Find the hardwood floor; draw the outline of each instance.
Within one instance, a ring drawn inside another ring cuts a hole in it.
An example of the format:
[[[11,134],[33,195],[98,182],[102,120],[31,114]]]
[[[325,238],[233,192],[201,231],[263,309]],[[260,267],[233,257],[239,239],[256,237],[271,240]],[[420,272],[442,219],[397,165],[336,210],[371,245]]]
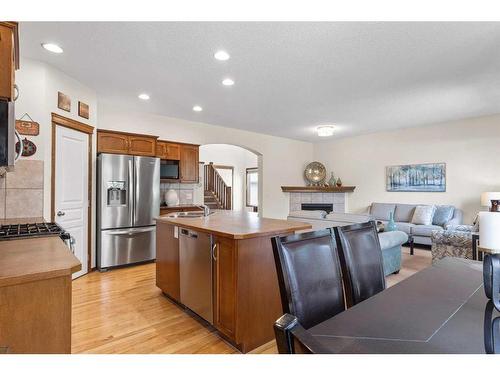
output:
[[[147,264],[114,270],[103,273],[93,272],[74,281],[73,286],[72,335],[72,353],[99,353],[103,354],[132,353],[142,354],[153,353],[219,353],[223,354],[238,353],[238,351],[219,337],[214,330],[198,319],[193,317],[163,295],[155,285],[155,264]],[[430,251],[416,248],[415,255],[410,256],[408,248],[403,248],[403,267],[398,275],[392,275],[387,278],[388,288],[431,264]],[[276,345],[272,341],[256,349],[251,353],[276,353]]]

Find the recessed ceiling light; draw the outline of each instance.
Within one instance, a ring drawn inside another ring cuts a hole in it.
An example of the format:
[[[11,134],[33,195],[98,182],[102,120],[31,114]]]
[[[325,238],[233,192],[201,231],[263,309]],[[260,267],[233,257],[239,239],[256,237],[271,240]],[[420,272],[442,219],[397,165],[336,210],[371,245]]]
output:
[[[197,112],[201,112],[203,109],[201,106],[197,105],[196,105],[192,107],[193,111]]]
[[[142,100],[149,100],[150,98],[151,97],[147,94],[143,93],[139,95],[138,94],[138,98]]]
[[[230,56],[226,51],[220,50],[214,54],[214,58],[220,61],[227,61],[230,57]]]
[[[230,86],[234,85],[235,81],[229,78],[227,78],[222,81],[222,84],[226,86]]]
[[[316,128],[318,136],[323,137],[325,137],[332,136],[334,132],[334,126],[329,125],[327,126],[320,126]]]
[[[54,53],[59,54],[63,53],[63,49],[59,46],[57,44],[49,43],[41,43],[42,47],[47,50]]]

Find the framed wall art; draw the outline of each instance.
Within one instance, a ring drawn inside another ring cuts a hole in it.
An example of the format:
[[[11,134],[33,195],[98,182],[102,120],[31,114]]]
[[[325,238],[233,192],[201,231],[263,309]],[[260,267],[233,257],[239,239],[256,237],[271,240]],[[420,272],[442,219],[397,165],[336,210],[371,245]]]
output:
[[[58,92],[58,108],[66,111],[69,112],[71,111],[71,101],[70,97],[61,92]]]
[[[386,167],[386,190],[389,192],[446,192],[446,163],[427,163],[425,164],[418,164],[391,166]]]
[[[80,101],[78,103],[78,115],[83,118],[88,119],[89,119],[89,105]]]

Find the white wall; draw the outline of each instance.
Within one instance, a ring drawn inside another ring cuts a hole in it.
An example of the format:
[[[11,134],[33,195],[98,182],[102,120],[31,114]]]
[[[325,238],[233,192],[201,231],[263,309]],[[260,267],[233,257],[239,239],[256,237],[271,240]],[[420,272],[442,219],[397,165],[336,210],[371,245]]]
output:
[[[234,166],[233,174],[234,180],[234,185],[232,189],[233,193],[233,210],[246,210],[246,192],[245,188],[246,182],[246,168],[253,168],[258,166],[258,159],[257,155],[243,148],[231,145],[221,144],[209,144],[200,147],[200,156],[199,160],[207,163],[212,162],[216,165]]]
[[[500,115],[496,115],[422,127],[358,136],[314,145],[314,159],[324,163],[329,171],[333,170],[336,176],[340,177],[345,185],[356,185],[356,190],[348,195],[348,208],[350,212],[363,212],[371,202],[392,202],[434,204],[452,204],[464,210],[466,223],[471,223],[480,207],[480,194],[485,191],[498,191],[500,187]],[[385,167],[390,165],[425,163],[445,161],[447,172],[447,190],[443,193],[386,192],[385,181]]]
[[[61,115],[95,127],[97,120],[97,96],[95,92],[76,80],[46,64],[35,60],[21,58],[20,70],[16,72],[16,83],[19,87],[20,95],[16,103],[16,118],[19,119],[24,113],[28,113],[32,119],[40,124],[40,136],[26,137],[37,145],[37,153],[28,159],[44,160],[44,219],[51,220],[51,152],[52,148],[51,137],[52,126],[50,117],[53,112]],[[58,90],[71,97],[71,113],[57,108]],[[90,106],[90,115],[88,120],[78,116],[78,103],[79,99]],[[91,226],[92,238],[95,238],[95,191],[92,197],[94,212]],[[96,137],[93,135],[93,150],[96,150]],[[94,240],[92,240],[92,253],[94,253]],[[95,168],[94,169],[93,180],[95,182]],[[95,156],[92,163],[95,167]]]
[[[158,135],[161,139],[199,144],[230,144],[243,147],[256,152],[260,154],[259,161],[262,174],[260,185],[262,214],[266,217],[277,218],[286,218],[288,211],[288,195],[281,191],[281,185],[303,185],[304,181],[302,176],[303,170],[312,157],[313,153],[311,143],[298,141],[246,131],[151,114],[134,112],[100,101],[98,124],[99,128]]]

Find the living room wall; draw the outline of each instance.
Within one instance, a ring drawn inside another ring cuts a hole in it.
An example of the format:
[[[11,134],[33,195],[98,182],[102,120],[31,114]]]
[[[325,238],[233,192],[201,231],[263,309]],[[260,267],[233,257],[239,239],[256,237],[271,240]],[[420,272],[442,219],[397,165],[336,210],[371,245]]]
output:
[[[485,191],[499,191],[500,184],[500,114],[426,126],[358,136],[321,143],[314,143],[314,158],[325,164],[328,170],[340,177],[345,185],[356,185],[356,190],[348,195],[348,211],[354,213],[365,212],[372,202],[382,202],[428,204],[451,204],[463,209],[465,223],[471,223],[480,208],[480,194]],[[447,170],[446,191],[442,193],[416,192],[387,192],[385,184],[385,167],[393,165],[425,163],[445,161]]]

